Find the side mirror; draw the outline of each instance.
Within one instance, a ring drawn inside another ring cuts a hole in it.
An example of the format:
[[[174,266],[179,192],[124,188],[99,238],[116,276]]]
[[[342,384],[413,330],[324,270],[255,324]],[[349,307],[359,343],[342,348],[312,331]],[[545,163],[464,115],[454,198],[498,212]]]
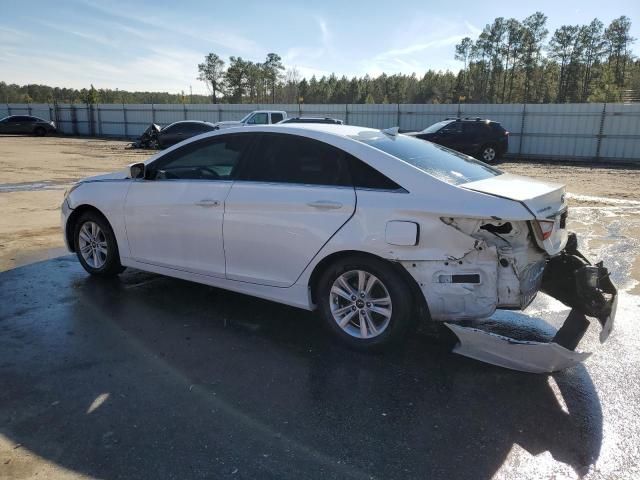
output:
[[[142,163],[136,163],[132,164],[129,166],[130,178],[133,179],[138,179],[142,178],[143,179],[145,175],[145,164],[141,162]]]

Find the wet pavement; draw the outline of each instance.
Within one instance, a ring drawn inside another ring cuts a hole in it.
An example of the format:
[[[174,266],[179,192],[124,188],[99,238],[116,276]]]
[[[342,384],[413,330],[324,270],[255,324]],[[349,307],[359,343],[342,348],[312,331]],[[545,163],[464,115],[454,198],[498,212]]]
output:
[[[131,270],[112,282],[89,278],[72,255],[48,260],[0,273],[0,478],[78,478],[82,475],[106,479],[159,478],[404,478],[482,479],[491,478],[640,478],[640,297],[629,292],[636,286],[631,273],[640,253],[636,232],[640,223],[640,206],[615,205],[572,209],[570,226],[580,233],[583,251],[602,256],[622,290],[615,330],[610,339],[600,347],[596,320],[580,347],[596,353],[583,365],[551,375],[525,374],[487,365],[450,353],[450,346],[422,332],[415,335],[399,353],[369,356],[347,350],[334,343],[314,314],[205,286]],[[498,312],[490,321],[524,335],[549,339],[568,312],[561,304],[541,295],[526,312]]]

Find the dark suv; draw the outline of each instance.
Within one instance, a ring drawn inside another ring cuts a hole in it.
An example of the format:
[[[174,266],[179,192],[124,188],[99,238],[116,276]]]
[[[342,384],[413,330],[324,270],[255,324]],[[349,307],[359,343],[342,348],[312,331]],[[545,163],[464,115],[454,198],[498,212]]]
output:
[[[49,133],[56,133],[56,127],[54,122],[44,120],[37,117],[25,115],[12,115],[4,118],[0,120],[0,133],[13,134],[34,134],[38,136],[44,136]]]
[[[406,134],[433,142],[463,153],[474,156],[485,162],[490,163],[496,160],[508,151],[508,132],[497,122],[484,119],[457,118],[449,119],[434,124],[419,132],[412,132]]]

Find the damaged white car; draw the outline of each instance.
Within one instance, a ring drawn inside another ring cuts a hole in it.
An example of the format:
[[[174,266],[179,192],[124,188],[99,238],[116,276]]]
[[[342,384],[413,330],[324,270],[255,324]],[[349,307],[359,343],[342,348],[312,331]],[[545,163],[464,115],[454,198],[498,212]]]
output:
[[[552,371],[576,364],[587,355],[575,350],[589,324],[585,314],[599,319],[602,342],[610,334],[615,313],[616,290],[602,264],[591,265],[576,249],[576,239],[566,231],[567,208],[563,186],[507,174],[463,154],[389,130],[325,124],[293,124],[225,129],[192,138],[124,171],[86,179],[69,190],[61,207],[64,238],[88,273],[111,276],[132,267],[248,294],[305,309],[318,310],[327,326],[352,347],[378,350],[402,341],[420,319],[445,323],[458,337],[457,353],[506,367],[535,372]],[[498,309],[525,309],[541,290],[573,308],[570,316],[550,343],[517,340],[459,324],[464,320],[488,318]]]

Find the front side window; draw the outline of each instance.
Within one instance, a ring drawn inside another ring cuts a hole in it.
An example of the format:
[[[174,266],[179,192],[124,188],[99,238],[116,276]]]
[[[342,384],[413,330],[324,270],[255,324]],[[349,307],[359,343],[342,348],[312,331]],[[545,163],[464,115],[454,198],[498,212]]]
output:
[[[350,136],[355,140],[378,149],[399,159],[415,167],[424,172],[450,184],[457,185],[484,179],[502,174],[501,171],[475,159],[442,146],[404,135],[388,135],[381,132],[371,131],[363,131],[358,135]]]
[[[201,180],[227,180],[232,178],[241,155],[249,141],[248,135],[237,134],[235,135],[227,135],[203,140],[186,145],[171,152],[150,164],[147,169],[147,180],[174,180],[178,179]]]
[[[344,152],[323,142],[299,136],[283,134],[262,134],[259,139],[246,172],[241,177],[246,180],[262,182],[341,186],[351,185],[346,157]]]
[[[247,122],[250,124],[268,124],[268,114],[266,113],[257,113]]]

